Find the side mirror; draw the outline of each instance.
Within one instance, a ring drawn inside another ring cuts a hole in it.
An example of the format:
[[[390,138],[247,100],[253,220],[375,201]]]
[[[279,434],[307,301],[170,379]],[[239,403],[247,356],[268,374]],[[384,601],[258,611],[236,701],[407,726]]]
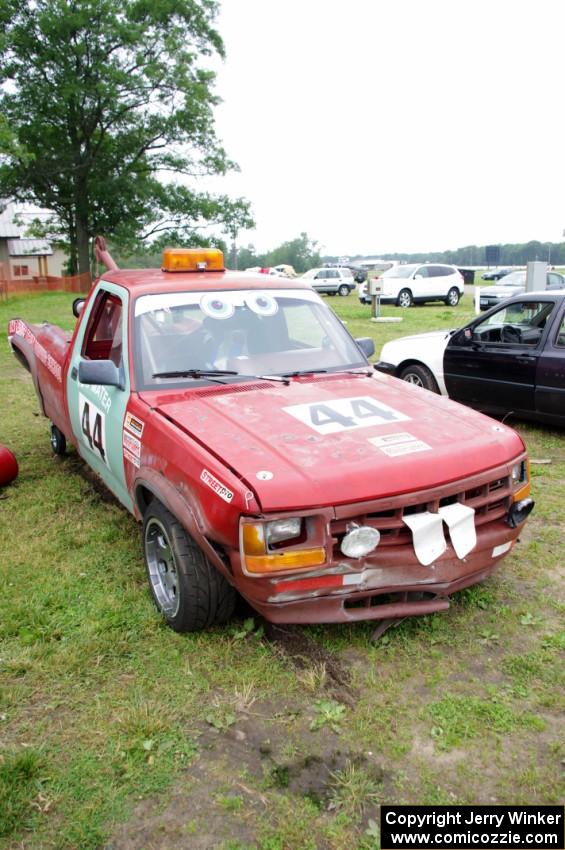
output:
[[[84,307],[86,299],[82,298],[77,298],[73,300],[72,309],[73,315],[77,318],[80,316]]]
[[[450,343],[460,346],[465,346],[469,345],[473,342],[474,338],[474,332],[472,328],[463,328],[455,333],[451,338]]]
[[[372,356],[375,352],[374,339],[366,337],[362,338],[354,339],[357,345],[364,355],[368,358]]]
[[[78,370],[78,379],[80,383],[91,385],[114,386],[122,390],[125,388],[125,381],[122,369],[118,368],[111,360],[89,360],[80,362]]]
[[[414,280],[419,280],[423,279],[423,275],[419,274],[415,274],[414,276]]]

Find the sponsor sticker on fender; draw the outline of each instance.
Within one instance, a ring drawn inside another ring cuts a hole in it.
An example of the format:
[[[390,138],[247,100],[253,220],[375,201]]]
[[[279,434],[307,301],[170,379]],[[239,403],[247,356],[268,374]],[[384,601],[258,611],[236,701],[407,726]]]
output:
[[[124,458],[130,461],[136,468],[140,468],[141,446],[141,441],[136,437],[124,430],[122,436],[122,441]]]
[[[221,498],[227,503],[231,503],[234,494],[214,476],[205,469],[203,469],[201,473],[200,479]]]
[[[144,422],[139,419],[128,412],[126,415],[124,423],[124,428],[134,434],[141,439],[143,433],[144,427]]]
[[[33,333],[22,320],[18,319],[9,320],[8,331],[9,338],[19,334],[33,349],[36,357],[60,383],[62,379],[62,371],[61,366],[37,339]]]

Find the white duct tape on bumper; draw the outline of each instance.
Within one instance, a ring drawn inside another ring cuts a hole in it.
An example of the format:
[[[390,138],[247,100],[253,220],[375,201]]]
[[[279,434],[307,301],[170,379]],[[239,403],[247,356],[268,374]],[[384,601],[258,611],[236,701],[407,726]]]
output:
[[[404,523],[411,529],[415,554],[422,565],[427,566],[433,563],[447,548],[443,532],[442,517],[437,513],[425,512],[403,516]]]
[[[439,514],[448,527],[452,544],[459,559],[463,558],[476,546],[477,540],[474,518],[475,513],[474,508],[458,503],[439,508]]]

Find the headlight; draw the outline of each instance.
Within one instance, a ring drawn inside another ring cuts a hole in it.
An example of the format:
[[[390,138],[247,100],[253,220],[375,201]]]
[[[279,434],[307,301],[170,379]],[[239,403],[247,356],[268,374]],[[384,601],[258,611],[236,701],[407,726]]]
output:
[[[266,524],[266,540],[268,545],[298,537],[301,534],[302,522],[301,518],[289,518],[270,522]]]
[[[326,561],[326,551],[319,535],[313,540],[309,530],[308,520],[298,517],[291,517],[268,522],[257,520],[242,520],[240,527],[240,541],[241,561],[244,571],[252,575],[311,568],[322,566]],[[284,545],[288,540],[288,545]]]
[[[526,481],[528,477],[527,462],[524,460],[519,463],[515,464],[512,468],[511,475],[513,484],[520,483]]]

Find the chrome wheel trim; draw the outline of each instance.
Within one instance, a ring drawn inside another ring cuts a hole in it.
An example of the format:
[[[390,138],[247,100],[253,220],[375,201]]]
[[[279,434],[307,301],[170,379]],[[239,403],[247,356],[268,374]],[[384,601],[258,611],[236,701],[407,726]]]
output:
[[[160,610],[169,617],[173,617],[177,614],[180,603],[180,598],[178,590],[178,576],[174,556],[167,532],[161,522],[153,516],[147,524],[145,532],[145,553],[149,579]]]
[[[424,388],[424,384],[420,377],[413,373],[408,373],[404,379],[408,383]]]

